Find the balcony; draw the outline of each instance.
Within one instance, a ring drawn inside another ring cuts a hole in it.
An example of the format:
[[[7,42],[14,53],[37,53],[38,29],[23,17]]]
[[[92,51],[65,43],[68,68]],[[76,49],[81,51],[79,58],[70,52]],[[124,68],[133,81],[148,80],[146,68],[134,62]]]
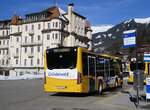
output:
[[[18,58],[19,57],[19,53],[14,53],[13,56],[14,58]]]
[[[27,54],[29,58],[30,58],[34,57],[34,53],[28,52]]]
[[[9,35],[3,35],[5,36],[1,35],[0,34],[0,39],[9,39],[10,38]]]
[[[0,49],[4,49],[2,50],[7,49],[10,47],[7,45],[0,45]]]
[[[57,41],[51,43],[51,45],[61,45],[61,40],[57,40]]]
[[[37,46],[42,45],[42,40],[38,41],[30,42],[32,41],[26,42],[22,42],[21,46]]]
[[[13,32],[15,33],[11,33],[10,36],[21,36],[22,32]]]
[[[28,34],[31,36],[33,36],[35,32],[33,31],[35,30],[30,30]]]

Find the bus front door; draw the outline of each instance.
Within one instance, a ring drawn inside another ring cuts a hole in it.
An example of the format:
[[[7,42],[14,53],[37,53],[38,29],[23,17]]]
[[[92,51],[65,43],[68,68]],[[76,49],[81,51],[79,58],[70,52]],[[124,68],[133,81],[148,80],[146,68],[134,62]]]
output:
[[[96,59],[93,57],[89,56],[88,59],[88,85],[89,83],[88,89],[89,87],[89,92],[94,92],[95,90],[95,82],[96,68]]]

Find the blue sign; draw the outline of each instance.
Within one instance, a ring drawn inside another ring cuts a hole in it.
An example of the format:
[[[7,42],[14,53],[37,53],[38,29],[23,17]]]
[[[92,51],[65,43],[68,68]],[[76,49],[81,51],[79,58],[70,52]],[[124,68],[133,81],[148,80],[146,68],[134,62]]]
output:
[[[131,47],[135,47],[136,45],[136,30],[127,30],[129,31],[124,31],[123,34],[123,42],[124,46],[122,47],[126,48]]]
[[[149,54],[145,54],[144,52],[144,62],[150,62],[150,52]]]
[[[150,99],[150,77],[147,77],[146,80],[146,99]]]

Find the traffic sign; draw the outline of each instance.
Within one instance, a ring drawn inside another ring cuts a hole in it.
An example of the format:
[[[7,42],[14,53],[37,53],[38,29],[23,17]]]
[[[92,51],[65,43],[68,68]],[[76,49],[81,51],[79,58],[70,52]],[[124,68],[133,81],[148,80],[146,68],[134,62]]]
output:
[[[144,53],[144,62],[150,62],[150,53]]]
[[[124,31],[123,34],[123,40],[124,48],[133,47],[137,46],[136,45],[136,30],[127,30],[129,31]]]

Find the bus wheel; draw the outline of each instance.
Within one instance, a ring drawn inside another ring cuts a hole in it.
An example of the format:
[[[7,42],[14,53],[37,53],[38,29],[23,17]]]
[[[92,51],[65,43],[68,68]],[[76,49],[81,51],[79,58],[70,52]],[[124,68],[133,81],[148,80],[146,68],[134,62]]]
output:
[[[98,93],[101,94],[102,94],[103,86],[103,84],[101,80],[99,83]]]

